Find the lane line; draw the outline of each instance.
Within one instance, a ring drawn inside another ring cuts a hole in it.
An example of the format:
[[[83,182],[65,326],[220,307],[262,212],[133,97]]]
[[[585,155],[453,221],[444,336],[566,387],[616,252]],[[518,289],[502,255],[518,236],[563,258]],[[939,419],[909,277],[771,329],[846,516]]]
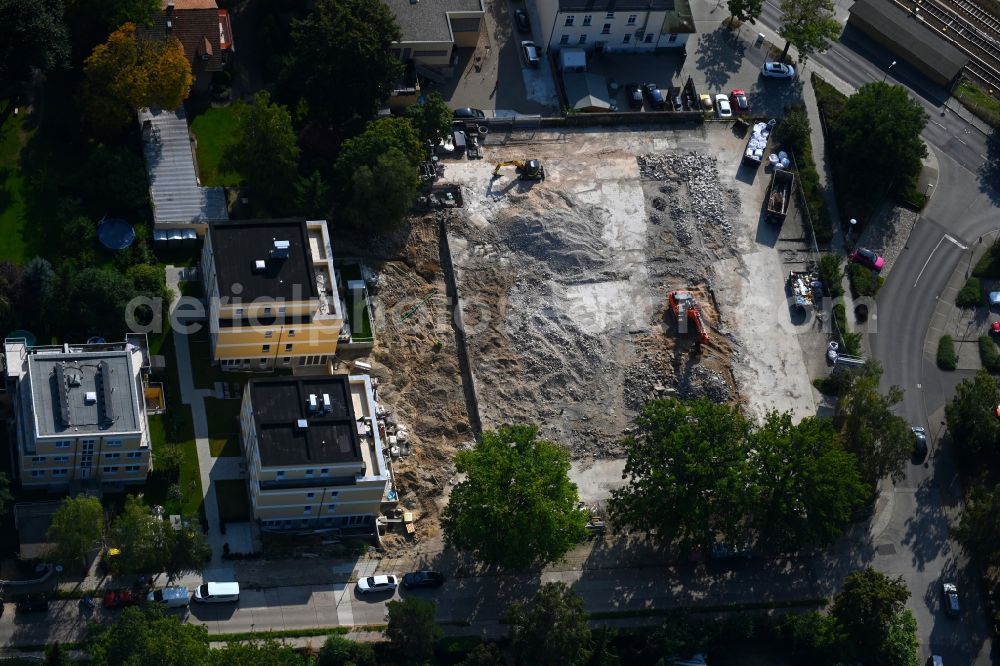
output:
[[[945,234],[943,238],[953,243],[957,246],[964,251],[968,249],[968,247],[960,242],[955,238],[948,234]]]
[[[851,63],[851,60],[842,54],[835,50],[832,50],[828,52],[838,56],[847,62]]]
[[[950,235],[944,234],[938,242],[935,247],[925,261],[912,286],[915,288],[934,255],[946,239],[963,249],[968,249]]]
[[[960,138],[956,137],[955,137],[957,141],[963,144],[964,145],[968,146],[967,142],[966,142]]]
[[[945,129],[945,125],[942,124],[936,121],[932,120],[931,122],[939,127],[943,129]]]

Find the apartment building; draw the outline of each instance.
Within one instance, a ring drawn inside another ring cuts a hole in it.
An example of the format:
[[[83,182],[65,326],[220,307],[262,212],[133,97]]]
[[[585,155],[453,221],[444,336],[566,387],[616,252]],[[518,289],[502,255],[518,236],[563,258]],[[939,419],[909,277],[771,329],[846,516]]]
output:
[[[112,486],[144,483],[151,466],[150,442],[143,381],[144,358],[142,349],[127,343],[52,347],[28,347],[23,340],[5,340],[6,379],[12,393],[16,425],[17,473],[23,487],[61,490],[76,482],[94,482]]]
[[[374,522],[389,487],[389,475],[375,414],[375,405],[371,379],[367,376],[308,375],[299,377],[282,377],[251,380],[246,387],[241,408],[241,440],[246,463],[253,516],[262,529],[267,531],[348,529],[374,529]]]
[[[658,50],[686,48],[687,38],[695,29],[688,0],[605,0],[596,2],[592,0],[537,0],[536,5],[542,32],[538,44],[547,44],[549,49],[558,50],[565,45],[597,52],[653,52]]]
[[[205,293],[208,297],[210,333],[214,360],[225,370],[246,370],[265,371],[277,368],[324,365],[335,354],[339,340],[350,340],[349,331],[344,328],[344,311],[326,221],[267,220],[211,223],[205,238],[201,263]]]

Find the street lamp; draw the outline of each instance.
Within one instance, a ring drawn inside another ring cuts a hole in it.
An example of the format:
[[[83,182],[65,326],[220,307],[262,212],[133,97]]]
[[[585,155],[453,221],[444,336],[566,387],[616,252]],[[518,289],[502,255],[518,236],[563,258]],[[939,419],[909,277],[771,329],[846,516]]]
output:
[[[889,72],[897,63],[898,62],[894,60],[889,66],[886,71],[883,77],[882,81],[883,83],[885,82]]]
[[[854,217],[849,220],[850,225],[849,232],[850,230],[849,239],[853,242],[854,240],[854,234],[856,230],[858,222]]]

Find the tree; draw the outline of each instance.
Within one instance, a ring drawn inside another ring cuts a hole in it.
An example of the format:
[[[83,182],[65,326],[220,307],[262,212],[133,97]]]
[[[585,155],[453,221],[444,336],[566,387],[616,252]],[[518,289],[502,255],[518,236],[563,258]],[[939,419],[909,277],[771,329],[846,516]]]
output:
[[[505,666],[506,662],[501,652],[495,643],[491,642],[480,642],[471,650],[459,664],[459,666]]]
[[[422,102],[408,107],[406,111],[406,115],[422,141],[434,144],[450,134],[453,121],[453,112],[439,93],[435,91],[426,96]]]
[[[394,16],[386,5],[378,0],[318,0],[312,12],[304,19],[292,23],[292,49],[284,76],[308,103],[312,113],[340,124],[351,122],[360,124],[372,117],[381,103],[388,99],[392,86],[403,73],[403,64],[393,52],[393,44],[401,39],[401,33]]]
[[[48,314],[48,309],[52,305],[58,285],[58,278],[49,261],[40,257],[35,257],[27,262],[22,273],[22,288],[20,309],[26,325],[30,328],[40,324]]]
[[[980,566],[1000,562],[1000,499],[1000,486],[994,486],[992,490],[986,490],[981,487],[975,487],[971,496],[963,508],[958,525],[953,528],[953,535],[969,558]]]
[[[55,544],[60,558],[78,560],[86,567],[88,553],[100,545],[105,525],[104,511],[99,500],[93,496],[79,495],[71,498],[67,498],[53,515],[46,537]]]
[[[348,186],[347,191],[342,197],[342,218],[359,227],[374,230],[389,230],[399,227],[404,221],[414,202],[418,187],[414,170],[398,149],[392,148],[375,158],[374,164],[360,166],[351,173],[348,180],[339,182]]]
[[[897,614],[888,627],[879,649],[877,663],[881,666],[919,666],[917,628],[917,624],[913,614],[909,609],[905,609]]]
[[[45,649],[45,666],[72,666],[73,662],[70,658],[65,648],[61,645],[59,641],[56,641]]]
[[[803,106],[795,106],[788,109],[774,129],[775,139],[782,148],[796,155],[802,155],[803,150],[810,143],[810,126],[808,116]]]
[[[833,17],[834,5],[833,0],[782,0],[781,7],[784,15],[779,31],[780,36],[786,40],[786,44],[779,60],[783,62],[792,44],[798,49],[800,62],[814,52],[828,49],[829,41],[837,38],[842,30],[840,23]]]
[[[790,646],[789,652],[795,659],[795,663],[831,664],[841,663],[847,637],[842,626],[835,617],[817,612],[800,614],[789,613],[782,619],[782,629]]]
[[[867,660],[882,649],[883,641],[904,609],[905,602],[910,596],[902,577],[891,578],[871,568],[848,574],[842,589],[835,597],[831,612],[844,629],[857,655]]]
[[[395,117],[383,117],[368,123],[362,133],[345,141],[342,146],[336,162],[336,171],[341,178],[348,177],[358,166],[374,164],[377,157],[393,149],[398,150],[413,169],[413,178],[416,179],[416,168],[423,159],[425,150],[415,129],[405,118]]]
[[[258,203],[255,207],[263,213],[272,210],[286,209],[290,192],[295,183],[300,152],[292,125],[291,116],[286,107],[271,102],[269,92],[261,91],[255,95],[253,104],[239,106],[235,140],[229,147],[225,156],[226,167],[238,172]]]
[[[75,333],[92,335],[99,332],[107,338],[114,338],[124,331],[123,317],[127,304],[136,294],[133,284],[128,278],[112,268],[100,268],[92,267],[72,274],[69,281],[67,302],[70,316],[66,322],[66,327]]]
[[[946,404],[945,411],[946,420],[951,439],[957,447],[960,454],[967,461],[987,459],[996,460],[1000,449],[1000,420],[995,416],[995,411],[1000,402],[1000,382],[983,368],[972,378],[963,380],[956,388],[953,398]]]
[[[479,560],[512,568],[520,568],[557,561],[586,534],[587,515],[576,507],[578,501],[577,488],[568,478],[570,466],[568,454],[554,443],[537,438],[537,427],[519,425],[483,432],[474,448],[458,452],[455,458],[457,472],[467,477],[453,489],[442,519],[446,542],[451,546],[473,552]]]
[[[806,545],[827,544],[840,536],[855,510],[863,504],[869,493],[859,477],[856,458],[841,447],[831,421],[824,418],[808,417],[793,426],[790,413],[770,412],[761,427],[754,430],[749,440],[755,457],[757,499],[753,503],[754,525],[762,541],[790,551]]]
[[[330,188],[318,170],[315,170],[310,176],[299,178],[295,185],[294,204],[299,214],[311,219],[323,218],[327,216],[331,206]]]
[[[212,549],[205,535],[197,527],[185,525],[179,530],[168,530],[167,549],[162,564],[162,570],[166,573],[168,581],[172,581],[187,573],[199,572],[212,556]]]
[[[504,620],[510,627],[510,649],[515,664],[545,664],[551,666],[573,666],[587,663],[591,655],[592,637],[582,599],[563,583],[546,583],[538,591],[528,605],[516,603],[505,613]]]
[[[627,458],[623,476],[627,484],[612,493],[611,512],[620,522],[645,531],[656,531],[657,538],[665,543],[677,543],[686,548],[709,548],[720,534],[735,536],[744,516],[748,515],[753,493],[747,482],[750,476],[749,451],[746,440],[748,425],[737,409],[702,399],[686,402],[671,400],[655,400],[646,405],[637,420],[635,434],[624,442]]]
[[[23,290],[22,275],[18,265],[5,261],[0,261],[0,326],[9,329],[17,325],[18,318],[17,307],[22,298]]]
[[[232,641],[227,643],[225,649],[215,649],[211,651],[211,662],[219,666],[309,666],[312,662],[292,646],[284,645],[273,639],[258,639],[245,641]]]
[[[97,4],[86,0],[66,0],[66,9],[73,17],[74,25],[77,21],[85,20],[107,33],[124,24],[129,22],[139,25],[146,25],[150,23],[153,16],[156,12],[161,11],[161,3],[157,0],[103,0]]]
[[[151,513],[140,496],[128,495],[122,513],[115,518],[108,533],[109,543],[120,550],[120,554],[114,558],[114,566],[118,573],[147,573],[158,572],[163,569],[167,551],[170,527],[166,522]]]
[[[727,6],[730,13],[730,24],[734,18],[742,23],[748,22],[754,24],[762,12],[763,8],[763,0],[728,0]]]
[[[434,646],[444,633],[435,621],[436,602],[408,596],[404,601],[391,601],[387,604],[388,616],[386,635],[400,656],[407,661],[422,662],[432,657],[434,653]]]
[[[173,37],[161,39],[147,39],[138,37],[134,23],[126,23],[110,35],[105,43],[98,45],[85,62],[84,100],[88,119],[95,128],[108,131],[120,128],[132,118],[138,108],[155,107],[170,110],[179,107],[188,96],[192,82],[191,68],[180,41]]]
[[[0,472],[0,517],[6,514],[10,503],[13,499],[13,495],[9,492],[10,484],[9,479],[5,473]]]
[[[36,70],[43,72],[65,65],[69,55],[69,45],[62,3],[58,0],[0,0],[0,96],[12,95],[18,86],[28,83]]]
[[[202,625],[181,623],[176,616],[165,616],[161,608],[147,604],[141,608],[126,608],[117,622],[109,624],[92,624],[87,644],[94,666],[115,666],[184,664],[184,666],[210,666],[214,662],[209,650],[207,629]]]
[[[838,156],[841,160],[860,153],[854,151],[864,150],[865,160],[852,160],[851,179],[852,188],[858,195],[870,197],[880,196],[894,183],[906,183],[914,181],[920,174],[923,160],[927,155],[927,148],[920,136],[928,118],[921,105],[912,98],[904,87],[880,82],[864,84],[856,93],[848,98],[834,128]]]
[[[335,634],[329,636],[318,654],[317,666],[375,666],[376,662],[374,651],[371,644],[352,641],[341,636]]]
[[[873,486],[881,479],[887,476],[897,477],[902,473],[906,462],[912,454],[913,436],[909,425],[905,419],[893,413],[893,407],[901,401],[903,393],[899,387],[893,386],[883,395],[878,388],[883,369],[875,362],[870,362],[854,376],[838,402],[834,418],[834,422],[841,434],[844,447],[857,457],[860,473],[864,481]]]

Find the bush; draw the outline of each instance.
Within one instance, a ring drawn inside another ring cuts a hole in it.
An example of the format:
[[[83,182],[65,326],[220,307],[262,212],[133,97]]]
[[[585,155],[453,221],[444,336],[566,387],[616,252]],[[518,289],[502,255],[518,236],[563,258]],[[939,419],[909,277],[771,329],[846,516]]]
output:
[[[838,398],[850,383],[850,373],[834,371],[826,377],[818,378],[813,381],[814,387],[825,395]]]
[[[982,364],[985,369],[992,373],[1000,373],[1000,352],[998,352],[996,344],[989,335],[984,335],[979,337],[979,348]]]
[[[983,295],[981,285],[979,279],[975,277],[970,277],[957,295],[955,302],[958,307],[968,309],[973,309],[982,304],[983,304]]]
[[[803,200],[799,202],[807,214],[807,221],[811,223],[816,243],[824,245],[829,243],[833,237],[832,226],[815,166],[809,134],[809,121],[803,106],[787,108],[785,118],[775,127],[776,139],[781,147],[791,153],[794,159]]]
[[[976,264],[973,270],[972,275],[976,277],[983,278],[1000,279],[1000,238],[992,244],[986,254],[983,255]]]
[[[861,355],[861,346],[862,334],[859,332],[843,332],[842,337],[842,344],[840,352],[848,356],[854,356],[856,357]]]
[[[873,297],[876,295],[884,280],[875,272],[865,267],[858,264],[851,264],[848,269],[848,275],[850,283],[852,296],[856,298],[860,296]]]
[[[833,316],[837,329],[837,333],[842,335],[843,333],[847,332],[847,324],[846,311],[844,305],[841,303],[837,303],[833,309]]]
[[[952,371],[956,370],[958,360],[952,336],[945,335],[940,338],[937,353],[937,364],[940,369]]]
[[[824,254],[820,260],[818,270],[819,277],[829,295],[835,298],[842,296],[844,292],[842,282],[844,273],[841,267],[841,258],[835,254]]]

